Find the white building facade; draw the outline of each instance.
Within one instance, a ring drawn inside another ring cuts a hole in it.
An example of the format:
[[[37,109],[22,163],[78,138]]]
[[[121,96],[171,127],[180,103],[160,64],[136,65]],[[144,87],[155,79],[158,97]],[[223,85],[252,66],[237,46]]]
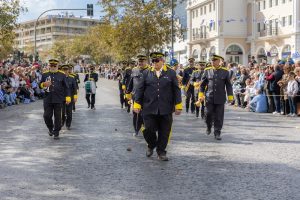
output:
[[[258,61],[266,60],[270,63],[275,62],[276,59],[286,58],[288,56],[292,57],[298,52],[300,52],[299,26],[300,0],[192,0],[187,4],[188,30],[188,55],[198,60],[207,60],[213,53],[223,56],[228,61],[246,65],[253,55]]]

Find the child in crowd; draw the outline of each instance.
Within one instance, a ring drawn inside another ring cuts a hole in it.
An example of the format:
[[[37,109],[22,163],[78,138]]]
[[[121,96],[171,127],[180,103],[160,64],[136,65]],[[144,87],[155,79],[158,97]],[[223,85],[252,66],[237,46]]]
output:
[[[296,100],[295,102],[296,96],[299,90],[297,81],[295,80],[296,74],[293,72],[289,72],[289,79],[287,89],[287,93],[289,102],[290,110],[290,114],[287,116],[295,117],[296,115]]]

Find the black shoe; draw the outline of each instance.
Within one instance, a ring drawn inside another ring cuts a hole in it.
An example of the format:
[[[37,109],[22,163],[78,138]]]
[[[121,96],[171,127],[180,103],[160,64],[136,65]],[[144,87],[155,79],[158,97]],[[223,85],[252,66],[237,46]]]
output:
[[[153,149],[148,148],[146,152],[146,156],[149,157],[151,157],[153,154]]]
[[[70,126],[66,126],[67,131],[68,130],[71,130]]]
[[[59,138],[60,140],[59,135],[54,135],[54,140],[59,140]]]
[[[88,104],[88,108],[90,108],[90,104]]]
[[[165,155],[167,154],[160,154],[162,155],[158,155],[158,159],[162,161],[168,161],[169,160],[167,156]]]
[[[53,135],[52,129],[50,132],[50,129],[48,133],[51,138]]]
[[[95,110],[95,106],[92,106],[91,109],[94,110]]]
[[[196,113],[196,118],[199,118],[199,113]]]
[[[212,134],[211,133],[211,128],[207,128],[206,133],[208,135]]]
[[[222,140],[221,136],[219,135],[215,135],[215,139],[218,140]]]

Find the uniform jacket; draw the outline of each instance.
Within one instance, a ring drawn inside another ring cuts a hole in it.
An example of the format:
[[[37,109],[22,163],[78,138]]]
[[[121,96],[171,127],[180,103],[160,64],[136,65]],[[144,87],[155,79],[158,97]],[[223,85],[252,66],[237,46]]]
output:
[[[147,115],[151,114],[158,115],[164,115],[171,114],[176,109],[182,109],[181,93],[175,71],[171,69],[166,66],[164,66],[159,79],[156,75],[155,69],[153,67],[143,71],[142,77],[141,78],[136,89],[135,97],[134,108],[142,108],[143,112],[143,115]]]
[[[191,76],[190,81],[191,85],[194,85],[195,82],[200,82],[202,78],[202,76],[204,72],[205,71],[200,70],[197,70],[193,71],[193,72]]]
[[[143,71],[149,68],[147,67],[149,66],[147,66],[143,68],[137,67],[133,68],[132,71],[130,80],[127,86],[125,87],[127,88],[126,91],[127,94],[132,93],[134,96],[136,89],[136,88],[142,76]]]
[[[44,73],[43,72],[42,77],[40,87],[46,91],[46,97],[44,98],[44,102],[49,103],[63,103],[66,99],[66,97],[69,98],[71,97],[71,92],[70,94],[69,86],[67,82],[66,76],[63,71],[52,72],[48,71]],[[49,92],[47,92],[47,88],[44,87],[43,83],[47,81],[49,78],[50,76],[52,84],[49,88]]]
[[[183,74],[182,84],[186,86],[187,85],[194,70],[196,70],[196,68],[194,67],[186,67],[188,68],[184,69]]]
[[[77,91],[78,89],[76,79],[73,75],[70,75],[66,77],[67,82],[68,86],[69,87],[65,89],[70,91],[68,93],[72,95],[71,96],[72,99],[77,98]],[[65,93],[67,96],[67,92],[66,90]]]
[[[224,67],[220,67],[216,69],[213,67],[209,67],[204,70],[203,78],[202,76],[202,82],[200,86],[200,94],[198,95],[203,96],[205,93],[206,101],[206,102],[216,104],[224,104],[226,101],[226,90],[227,92],[228,98],[229,100],[233,100],[233,91],[228,70]]]
[[[129,67],[125,69],[122,82],[122,87],[125,91],[126,89],[126,88],[128,85],[130,81],[131,77],[132,69]]]
[[[70,75],[74,77],[76,82],[77,89],[79,89],[80,79],[78,73],[71,73]]]

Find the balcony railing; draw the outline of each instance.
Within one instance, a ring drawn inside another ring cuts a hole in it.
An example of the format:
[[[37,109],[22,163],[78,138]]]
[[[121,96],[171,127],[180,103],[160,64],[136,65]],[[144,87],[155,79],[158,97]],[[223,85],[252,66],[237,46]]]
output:
[[[273,36],[277,36],[279,31],[278,28],[268,28],[268,29],[260,31],[259,33],[259,37]]]
[[[207,34],[205,32],[198,34],[194,34],[193,36],[193,40],[207,39],[205,38],[207,38]]]

